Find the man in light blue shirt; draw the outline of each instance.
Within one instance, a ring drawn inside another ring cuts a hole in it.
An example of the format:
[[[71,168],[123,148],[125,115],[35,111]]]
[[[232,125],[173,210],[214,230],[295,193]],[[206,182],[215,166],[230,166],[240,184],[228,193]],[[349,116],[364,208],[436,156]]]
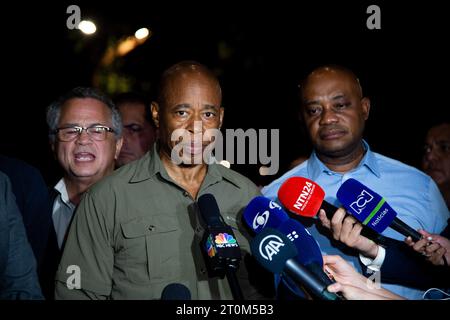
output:
[[[449,212],[436,185],[430,177],[414,168],[371,151],[367,142],[362,139],[365,122],[368,118],[370,109],[370,100],[363,96],[361,87],[357,78],[351,71],[339,66],[324,66],[316,69],[307,77],[301,87],[302,110],[301,114],[314,148],[314,150],[309,159],[291,170],[262,190],[265,196],[273,199],[277,198],[278,189],[285,180],[293,176],[303,176],[316,182],[326,191],[325,200],[335,205],[340,206],[335,194],[344,181],[350,178],[356,179],[383,196],[397,213],[399,218],[414,229],[424,229],[432,233],[439,233],[446,227]],[[305,221],[311,234],[320,244],[323,254],[338,254],[353,264],[358,271],[362,270],[358,257],[359,252],[346,246],[341,242],[334,240],[330,232],[321,227],[319,221],[315,222],[311,220]],[[397,285],[383,285],[383,287],[409,299],[421,299],[422,291]],[[402,241],[405,237],[388,227],[382,234]]]

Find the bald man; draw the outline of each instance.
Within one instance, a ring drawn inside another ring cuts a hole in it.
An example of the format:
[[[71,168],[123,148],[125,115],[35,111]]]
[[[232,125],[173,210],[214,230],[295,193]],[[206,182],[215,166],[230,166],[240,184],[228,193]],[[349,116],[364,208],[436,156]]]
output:
[[[322,66],[308,75],[301,85],[301,115],[314,149],[308,160],[299,165],[263,189],[262,193],[267,197],[275,199],[280,185],[287,179],[293,176],[302,176],[315,181],[325,190],[327,201],[339,208],[340,204],[336,197],[337,191],[344,181],[350,178],[354,178],[385,197],[390,204],[398,213],[399,218],[414,229],[434,230],[431,233],[440,233],[446,225],[449,214],[444,201],[434,181],[428,176],[416,169],[372,151],[363,137],[364,128],[370,112],[370,100],[364,96],[359,80],[352,71],[340,66]],[[332,230],[324,229],[319,222],[310,221],[312,225],[308,229],[321,246],[323,253],[340,255],[350,262],[360,271],[368,267],[372,270],[379,270],[379,263],[384,257],[384,252],[366,238],[347,237],[354,228],[361,228],[354,218],[336,214],[327,226]],[[405,298],[418,299],[423,295],[421,291],[398,285],[384,286]],[[382,234],[402,241],[405,237],[388,227]],[[373,255],[372,249],[378,250],[374,253],[375,260],[364,257]],[[323,211],[319,217],[326,219]],[[361,257],[362,266],[357,257]],[[399,264],[397,270],[403,270]],[[386,129],[379,126],[379,130]]]
[[[209,277],[203,256],[204,250],[199,244],[205,232],[200,222],[197,201],[200,196],[209,193],[215,197],[224,220],[233,228],[242,253],[242,259],[237,276],[245,298],[261,298],[260,292],[249,282],[249,270],[243,260],[249,261],[248,235],[241,224],[241,213],[251,199],[260,194],[258,189],[251,181],[237,173],[218,164],[205,164],[203,156],[213,140],[208,133],[220,128],[223,120],[224,110],[221,105],[222,94],[219,83],[212,73],[201,64],[187,61],[176,64],[163,73],[157,100],[152,103],[152,117],[159,131],[159,138],[153,149],[142,158],[119,169],[109,178],[104,180],[88,191],[79,206],[69,234],[57,276],[56,299],[160,299],[162,291],[168,284],[179,283],[187,287],[193,299],[233,299],[233,294],[225,278]],[[267,276],[258,278],[256,269],[251,271],[260,284],[266,281],[272,283]],[[74,264],[80,271],[79,283],[75,273],[67,272]]]

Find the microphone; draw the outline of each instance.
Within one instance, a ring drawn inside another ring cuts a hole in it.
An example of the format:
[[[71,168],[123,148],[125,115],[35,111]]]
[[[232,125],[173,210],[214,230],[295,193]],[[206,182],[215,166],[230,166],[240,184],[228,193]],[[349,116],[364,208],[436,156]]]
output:
[[[281,206],[267,198],[262,196],[257,196],[251,200],[245,209],[243,215],[244,220],[249,227],[256,233],[261,232],[265,227],[276,228],[283,222],[289,219],[288,214],[283,210]]]
[[[335,212],[338,208],[324,200],[325,192],[318,184],[311,180],[303,177],[290,177],[281,186],[278,192],[278,198],[283,205],[291,212],[297,215],[310,218],[312,217],[316,217],[320,209],[324,209],[329,220],[331,220]],[[371,229],[364,227],[361,232],[361,235],[373,240],[378,243],[385,243],[385,237],[379,234]]]
[[[205,249],[201,252],[206,253],[205,257],[207,265],[211,268],[214,273],[222,278],[226,276],[235,300],[243,300],[243,296],[235,273],[239,266],[241,259],[241,252],[235,236],[230,226],[225,223],[221,214],[215,198],[212,194],[204,194],[198,198],[198,207],[203,220],[207,226],[204,240],[201,245]]]
[[[339,189],[336,196],[349,213],[364,225],[369,227],[378,233],[382,233],[388,226],[392,228],[407,237],[409,236],[416,242],[422,238],[421,234],[396,217],[398,215],[387,202],[384,198],[366,186],[354,179],[350,178],[343,183]]]
[[[294,244],[291,243],[291,240],[281,232],[271,228],[266,228],[258,234],[250,243],[251,251],[257,261],[266,269],[275,274],[283,274],[288,276],[298,283],[303,285],[311,294],[318,298],[325,300],[340,300],[341,298],[335,294],[331,293],[326,290],[327,285],[315,277],[313,273],[294,259],[297,256],[298,252]]]
[[[163,290],[161,296],[161,300],[191,300],[191,295],[190,291],[185,285],[178,283],[174,283],[167,285]]]
[[[245,210],[243,216],[246,223],[255,233],[259,233],[265,228],[271,228],[276,229],[286,235],[296,247],[299,253],[296,258],[298,262],[306,267],[318,277],[328,284],[333,283],[323,271],[323,261],[320,246],[305,227],[299,222],[290,218],[281,206],[267,198],[262,196],[257,196],[250,201]]]
[[[318,213],[320,209],[324,209],[328,218],[331,219],[338,208],[324,200],[325,196],[325,192],[318,184],[311,180],[303,177],[290,177],[281,186],[278,191],[278,198],[283,205],[295,214],[305,217],[315,217]]]

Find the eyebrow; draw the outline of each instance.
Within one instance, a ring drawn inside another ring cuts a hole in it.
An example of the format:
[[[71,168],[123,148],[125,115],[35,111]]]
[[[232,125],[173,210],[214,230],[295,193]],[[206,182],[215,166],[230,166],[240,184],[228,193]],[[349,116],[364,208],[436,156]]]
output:
[[[73,126],[84,127],[80,124],[78,123],[64,123],[59,126],[60,127],[75,127]],[[101,125],[99,126],[107,126],[109,125],[105,124],[97,122],[98,123],[93,123],[86,126],[88,127],[97,126]]]
[[[179,104],[173,107],[173,109],[185,109],[192,108],[192,106],[191,105],[186,103],[187,104]],[[202,110],[209,109],[215,109],[215,110],[220,108],[219,106],[207,104],[203,104],[205,105],[202,105]]]
[[[320,104],[320,100],[307,100],[305,103],[306,107],[307,106],[315,104]],[[337,100],[344,99],[347,97],[343,94],[339,94],[335,96],[330,100],[336,101]]]

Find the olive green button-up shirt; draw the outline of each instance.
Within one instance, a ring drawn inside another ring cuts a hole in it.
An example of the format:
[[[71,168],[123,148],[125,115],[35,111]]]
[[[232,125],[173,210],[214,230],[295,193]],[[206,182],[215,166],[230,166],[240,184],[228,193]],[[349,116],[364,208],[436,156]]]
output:
[[[170,283],[183,283],[190,291],[193,299],[233,299],[227,279],[209,278],[199,242],[204,232],[195,200],[169,177],[161,161],[156,147],[139,160],[121,168],[91,187],[84,195],[78,207],[73,220],[56,277],[56,299],[160,299],[162,290]],[[242,252],[242,256],[249,254],[249,237],[241,221],[242,211],[251,199],[260,194],[258,188],[248,179],[238,173],[217,164],[208,165],[208,170],[199,192],[198,196],[208,193],[214,194],[225,222],[232,227]],[[262,297],[248,280],[248,269],[242,259],[237,276],[245,298],[258,298]],[[71,285],[76,287],[70,290]]]

